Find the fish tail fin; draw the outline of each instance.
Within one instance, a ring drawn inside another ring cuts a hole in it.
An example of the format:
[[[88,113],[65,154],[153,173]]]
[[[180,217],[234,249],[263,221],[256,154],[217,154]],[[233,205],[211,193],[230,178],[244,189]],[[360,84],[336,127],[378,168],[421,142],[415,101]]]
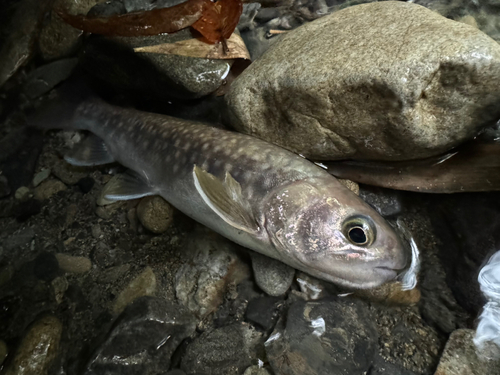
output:
[[[85,110],[90,102],[99,102],[102,100],[97,98],[89,86],[88,86],[82,79],[78,79],[74,81],[65,83],[51,93],[48,98],[43,99],[32,113],[27,115],[27,125],[33,127],[43,129],[86,130],[90,130],[90,124],[93,120],[91,111]]]

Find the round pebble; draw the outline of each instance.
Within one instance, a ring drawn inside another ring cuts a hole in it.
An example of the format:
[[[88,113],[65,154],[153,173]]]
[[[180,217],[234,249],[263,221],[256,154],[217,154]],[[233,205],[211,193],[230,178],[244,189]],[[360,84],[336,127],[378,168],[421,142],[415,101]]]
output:
[[[89,272],[92,266],[91,260],[85,257],[75,256],[71,256],[63,253],[59,253],[55,255],[55,256],[59,264],[60,269],[68,273],[72,273],[79,274]]]
[[[158,196],[151,196],[142,199],[137,208],[137,215],[142,225],[147,229],[154,233],[159,234],[164,233],[170,226],[173,220],[173,216],[174,210],[172,206],[162,198]]]

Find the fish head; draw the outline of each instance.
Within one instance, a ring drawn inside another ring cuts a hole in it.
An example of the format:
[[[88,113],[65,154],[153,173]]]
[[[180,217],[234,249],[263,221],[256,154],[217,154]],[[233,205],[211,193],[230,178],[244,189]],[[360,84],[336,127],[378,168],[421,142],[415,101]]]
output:
[[[363,289],[375,287],[394,279],[406,265],[406,252],[402,242],[392,227],[374,210],[353,193],[335,180],[332,182],[327,179],[321,183],[306,181],[295,182],[273,192],[267,201],[265,227],[271,240],[284,262],[319,278],[353,289]]]

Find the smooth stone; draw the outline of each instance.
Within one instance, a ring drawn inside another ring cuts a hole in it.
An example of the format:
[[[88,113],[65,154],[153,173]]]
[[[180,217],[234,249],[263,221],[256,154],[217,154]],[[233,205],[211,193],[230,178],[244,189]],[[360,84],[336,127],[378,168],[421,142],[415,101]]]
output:
[[[81,274],[90,271],[92,264],[89,258],[78,256],[73,256],[61,253],[57,253],[55,256],[59,264],[60,269],[65,272],[77,274]]]
[[[61,304],[64,298],[64,295],[68,288],[69,288],[69,284],[67,279],[63,276],[55,278],[51,283],[54,291],[54,293],[55,299],[58,304]]]
[[[214,311],[222,304],[228,285],[236,286],[241,282],[249,277],[249,271],[247,265],[243,263],[237,253],[238,246],[206,228],[198,227],[185,245],[183,253],[185,260],[184,264],[179,268],[175,276],[174,284],[176,295],[180,302],[198,317],[202,318]]]
[[[113,313],[116,315],[120,314],[124,309],[124,308],[138,298],[144,296],[151,296],[155,294],[157,284],[155,275],[152,269],[148,266],[125,287],[116,298],[113,308]]]
[[[165,233],[171,225],[173,221],[174,209],[169,203],[159,196],[150,196],[142,199],[137,207],[137,216],[142,225],[147,229],[156,234]]]
[[[162,373],[170,367],[172,355],[182,341],[193,333],[196,327],[196,319],[184,307],[160,298],[152,297],[142,297],[137,299],[122,312],[104,341],[94,352],[83,373],[85,375],[105,375],[109,374],[132,375],[154,375]]]
[[[237,323],[213,330],[206,331],[187,346],[185,354],[182,358],[181,363],[181,369],[189,374],[198,372],[210,375],[235,375],[240,374],[253,363],[262,347],[262,334],[256,331],[246,323]]]
[[[15,191],[15,198],[20,201],[23,202],[27,201],[31,196],[31,191],[28,187],[22,186]]]
[[[32,182],[33,186],[33,187],[37,187],[38,185],[49,177],[51,172],[50,169],[43,169],[35,175]]]
[[[2,340],[0,340],[0,366],[2,365],[4,361],[8,354],[8,348],[6,343]]]
[[[255,280],[260,289],[261,289],[270,296],[280,296],[285,294],[292,284],[295,273],[295,269],[279,261],[254,252],[250,252]]]
[[[386,217],[396,216],[402,212],[403,208],[402,196],[401,192],[394,190],[365,185],[361,185],[359,192],[359,195],[362,199],[376,210],[381,216]]]
[[[500,46],[484,33],[470,26],[447,19],[423,7],[408,2],[383,1],[349,7],[302,26],[286,34],[263,55],[246,69],[231,86],[226,98],[230,111],[230,123],[237,130],[285,147],[314,160],[354,159],[403,160],[423,158],[443,153],[477,134],[479,129],[500,117]]]
[[[43,182],[36,188],[35,187],[34,194],[35,199],[42,201],[50,198],[54,195],[58,193],[67,189],[66,185],[62,182],[58,180],[47,180]]]
[[[79,46],[83,31],[82,31],[71,26],[61,19],[57,13],[52,12],[50,19],[44,25],[39,35],[38,42],[39,51],[42,57],[45,61],[60,59],[70,55],[76,51]],[[85,14],[96,4],[104,0],[57,0],[53,2],[53,9],[61,9],[70,14]]]
[[[246,312],[245,313],[245,319],[251,323],[264,330],[267,331],[271,330],[274,326],[278,318],[279,312],[279,306],[283,304],[283,300],[276,297],[259,297],[254,299],[253,299],[248,303]]]
[[[446,345],[435,373],[434,375],[469,375],[500,374],[500,360],[484,360],[479,357],[473,342],[475,331],[470,329],[458,329],[451,334]]]
[[[0,198],[3,198],[11,194],[11,190],[6,177],[2,175],[0,175]]]
[[[299,301],[292,304],[289,309],[286,319],[286,324],[278,322],[277,327],[265,343],[267,357],[274,373],[291,375],[316,374],[340,374],[359,375],[366,374],[371,366],[378,349],[378,335],[373,318],[366,305],[354,299],[343,299],[329,298],[323,300],[311,302]]]
[[[23,93],[31,99],[35,99],[43,95],[48,92],[57,85],[68,78],[72,73],[78,63],[78,58],[70,58],[56,61],[42,66],[36,69],[28,75],[27,81],[23,87]],[[59,17],[56,14],[55,17]]]
[[[4,375],[47,375],[50,368],[59,353],[59,347],[63,326],[59,319],[53,316],[45,316],[34,323],[16,350],[12,361],[5,370]]]

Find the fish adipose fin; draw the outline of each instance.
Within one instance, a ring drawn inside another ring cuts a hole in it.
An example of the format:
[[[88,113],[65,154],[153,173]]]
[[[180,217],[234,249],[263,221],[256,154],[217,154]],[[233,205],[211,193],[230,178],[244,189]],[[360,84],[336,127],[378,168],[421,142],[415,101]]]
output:
[[[93,166],[111,163],[115,161],[111,154],[109,152],[103,140],[94,135],[90,135],[82,142],[76,146],[74,150],[67,154],[64,158],[70,164],[77,166]]]
[[[258,232],[259,228],[253,214],[248,201],[242,195],[240,185],[227,171],[223,182],[213,175],[195,165],[193,172],[195,187],[207,205],[223,219],[228,224],[240,230],[253,234]]]
[[[127,200],[131,200],[157,194],[157,193],[153,187],[147,184],[140,176],[129,171],[125,173],[115,175],[106,185],[102,191],[98,204],[103,205],[111,202],[108,201]]]

